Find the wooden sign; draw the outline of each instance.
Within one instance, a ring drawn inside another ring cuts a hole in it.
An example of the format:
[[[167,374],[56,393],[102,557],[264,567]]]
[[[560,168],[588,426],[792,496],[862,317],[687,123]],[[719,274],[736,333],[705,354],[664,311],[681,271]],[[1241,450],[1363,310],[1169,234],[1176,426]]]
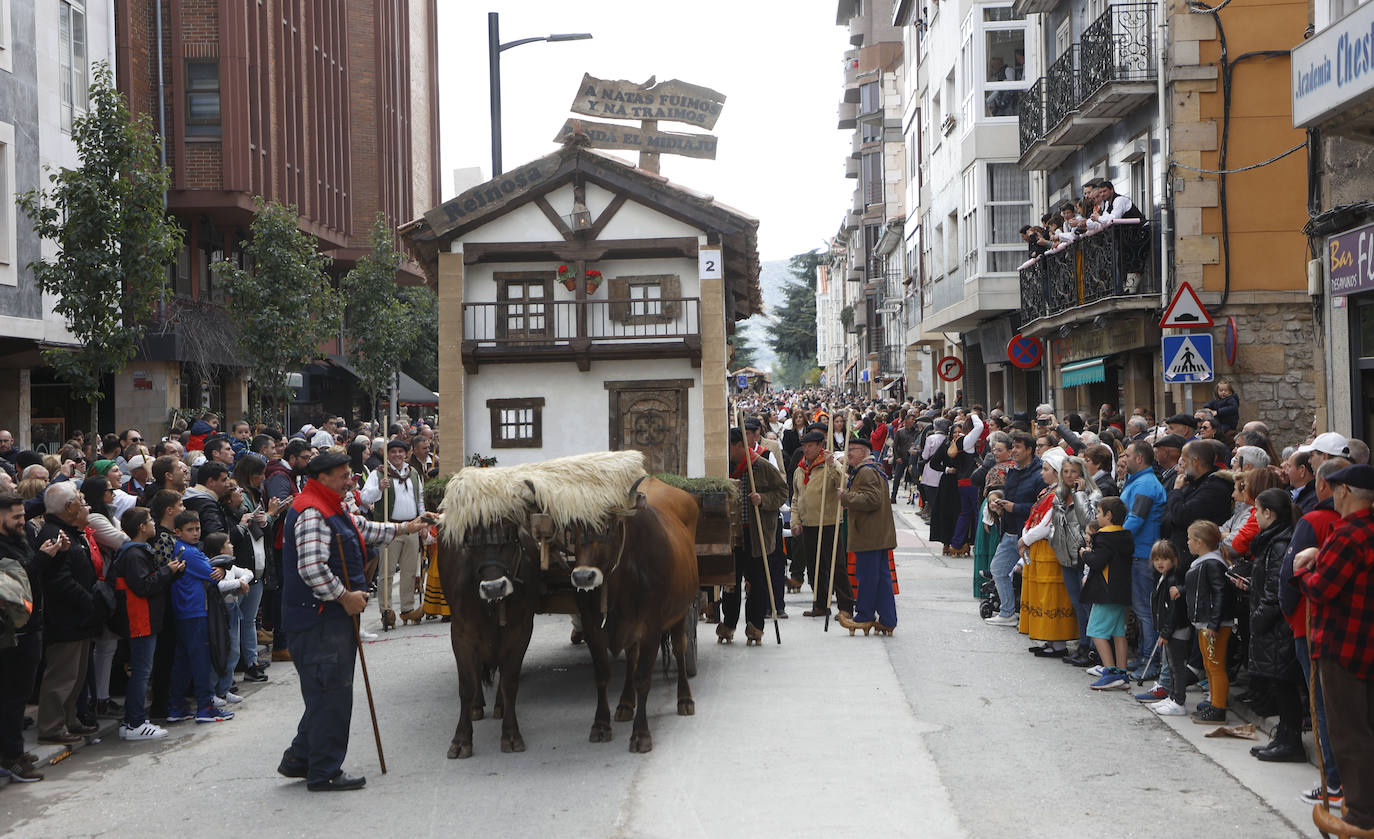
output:
[[[585,73],[579,92],[571,108],[574,113],[595,117],[618,119],[680,122],[709,130],[714,127],[726,97],[711,89],[676,80],[655,84],[654,76],[642,84],[621,80],[600,80]]]
[[[589,137],[593,148],[634,151],[653,154],[673,154],[696,158],[715,159],[718,142],[716,136],[659,131],[648,127],[628,126],[579,120],[568,120],[555,138],[555,142],[563,142],[571,135],[580,130]]]
[[[426,213],[424,218],[436,235],[442,236],[479,214],[498,209],[525,192],[532,186],[545,180],[557,170],[557,156],[553,155],[535,161],[501,175],[493,180],[472,188]]]

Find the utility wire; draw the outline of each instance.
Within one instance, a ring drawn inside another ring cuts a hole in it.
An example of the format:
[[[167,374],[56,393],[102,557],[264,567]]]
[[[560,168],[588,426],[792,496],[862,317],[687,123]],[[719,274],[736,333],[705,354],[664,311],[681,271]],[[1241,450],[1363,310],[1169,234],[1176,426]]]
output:
[[[1290,149],[1266,160],[1248,166],[1232,169],[1217,170],[1194,167],[1174,161],[1169,162],[1171,166],[1207,174],[1234,174],[1259,168],[1269,165],[1302,149],[1306,148],[1309,144],[1305,141]]]

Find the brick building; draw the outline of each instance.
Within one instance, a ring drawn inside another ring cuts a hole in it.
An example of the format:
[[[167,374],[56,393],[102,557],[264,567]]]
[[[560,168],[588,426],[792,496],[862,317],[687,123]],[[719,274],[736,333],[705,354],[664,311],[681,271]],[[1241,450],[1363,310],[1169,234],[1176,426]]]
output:
[[[232,336],[222,309],[225,292],[208,268],[219,259],[237,260],[259,196],[298,207],[301,227],[333,261],[330,274],[341,278],[365,252],[374,217],[380,210],[395,227],[440,202],[437,79],[436,0],[115,0],[116,80],[136,111],[152,113],[173,177],[166,204],[185,231],[185,246],[167,274],[170,294],[160,321],[150,331],[138,361],[115,381],[112,425],[159,427],[173,407],[209,407],[235,419],[246,409],[247,385],[233,359]],[[314,411],[348,412],[348,376],[341,364],[308,370],[300,398],[304,421],[317,421]],[[419,266],[404,262],[397,282],[421,282]],[[337,358],[338,340],[321,349]]]

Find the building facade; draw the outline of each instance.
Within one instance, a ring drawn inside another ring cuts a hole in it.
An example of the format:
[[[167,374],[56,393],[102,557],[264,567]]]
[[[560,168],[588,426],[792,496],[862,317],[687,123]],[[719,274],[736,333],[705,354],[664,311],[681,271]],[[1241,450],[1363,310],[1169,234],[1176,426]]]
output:
[[[366,252],[374,219],[380,212],[393,228],[439,202],[436,0],[264,0],[250,4],[219,0],[116,0],[117,83],[135,111],[152,114],[173,178],[166,205],[185,232],[184,247],[168,272],[168,298],[133,367],[115,381],[114,425],[159,425],[174,407],[217,410],[234,419],[247,412],[248,389],[223,310],[226,290],[209,269],[218,260],[238,261],[259,198],[296,206],[301,227],[333,261],[329,271],[337,280]],[[296,412],[312,422],[323,412],[348,413],[352,383],[337,339],[320,350],[328,362],[307,369]],[[398,282],[421,283],[419,265],[407,259],[398,273]]]
[[[81,164],[71,135],[73,120],[85,112],[92,65],[110,60],[114,0],[0,0],[0,428],[10,429],[19,447],[55,451],[72,431],[85,425],[66,427],[69,418],[90,416],[86,403],[73,401],[67,389],[42,362],[41,348],[75,343],[61,318],[53,314],[54,300],[39,289],[28,264],[55,254],[52,243],[41,241],[16,205],[16,196],[47,184],[44,167],[75,168]]]

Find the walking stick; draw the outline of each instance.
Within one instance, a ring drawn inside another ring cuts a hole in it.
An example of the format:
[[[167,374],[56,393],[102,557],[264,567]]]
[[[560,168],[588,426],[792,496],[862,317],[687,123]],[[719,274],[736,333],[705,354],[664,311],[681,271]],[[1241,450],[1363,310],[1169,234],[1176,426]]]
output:
[[[837,492],[836,502],[837,506],[836,522],[835,529],[832,534],[832,545],[826,598],[825,603],[825,620],[823,631],[828,632],[830,620],[830,602],[833,597],[836,561],[840,528],[841,492]],[[852,424],[852,418],[847,411],[847,425]],[[853,434],[850,430],[847,434]]]
[[[769,559],[765,551],[766,543],[760,515],[760,505],[752,504],[754,511],[754,520],[758,533],[767,590],[774,625],[776,642],[780,645],[780,629],[775,599],[771,583],[771,571],[769,565]],[[748,475],[750,494],[755,494],[755,481],[752,466],[752,458],[746,441],[745,445],[746,449],[745,462]],[[736,402],[735,409],[736,426],[743,432],[738,404]]]
[[[821,583],[820,571],[823,542],[823,520],[828,484],[823,470],[822,478],[823,480],[820,510],[821,522],[817,542],[813,567],[813,593],[818,594]],[[827,404],[826,410],[828,425],[825,448],[825,458],[827,462],[833,456],[833,417]],[[827,468],[830,464],[824,463]]]
[[[365,688],[378,756],[381,771],[384,776],[387,772],[375,707],[364,651],[360,635],[358,615],[350,618],[354,631],[355,641],[364,679]],[[343,550],[341,536],[336,536],[336,541],[344,574],[343,582],[345,589],[349,591],[349,574],[347,566],[346,556]]]

